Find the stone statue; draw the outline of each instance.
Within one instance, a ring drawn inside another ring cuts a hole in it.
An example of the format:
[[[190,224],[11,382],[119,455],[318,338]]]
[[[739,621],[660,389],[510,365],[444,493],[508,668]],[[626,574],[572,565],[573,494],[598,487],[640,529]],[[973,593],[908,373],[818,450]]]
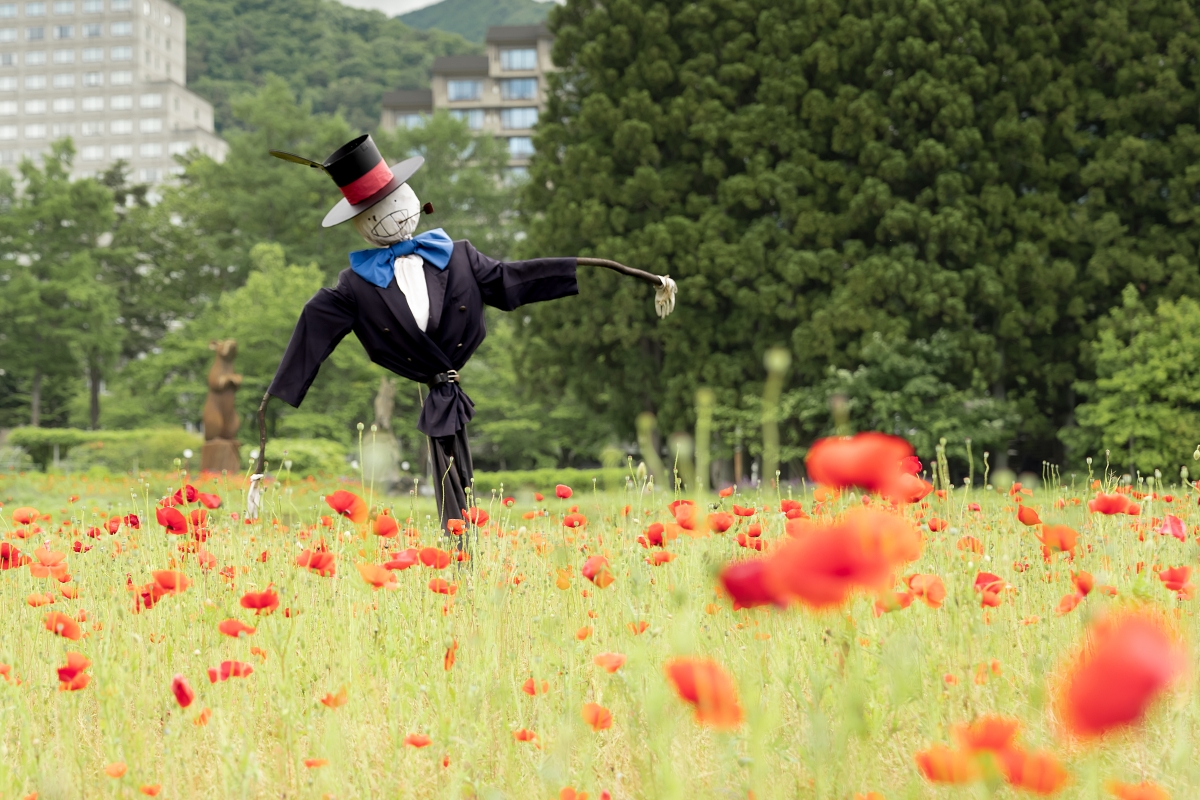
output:
[[[363,479],[386,493],[398,489],[401,479],[399,465],[401,458],[400,446],[392,430],[392,419],[396,389],[396,380],[383,376],[374,403],[374,430],[363,433]]]
[[[213,472],[229,471],[238,472],[241,468],[239,453],[240,444],[235,438],[240,425],[240,419],[235,407],[235,394],[242,381],[242,376],[234,372],[233,362],[237,353],[237,342],[231,339],[220,341],[211,341],[208,348],[215,352],[214,361],[208,375],[208,392],[202,415],[206,440],[201,451],[201,470]]]

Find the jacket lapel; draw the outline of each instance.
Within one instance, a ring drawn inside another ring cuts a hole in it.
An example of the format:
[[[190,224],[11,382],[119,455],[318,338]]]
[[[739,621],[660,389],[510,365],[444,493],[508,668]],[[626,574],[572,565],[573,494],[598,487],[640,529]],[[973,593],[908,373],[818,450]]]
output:
[[[446,369],[450,369],[450,362],[434,341],[424,332],[419,328],[404,296],[393,277],[387,288],[374,287],[381,297],[388,308],[407,334],[424,349],[444,364]],[[433,306],[431,302],[431,324]]]
[[[427,333],[431,336],[436,333],[441,320],[445,298],[448,269],[439,269],[425,260],[424,265],[424,271],[429,299],[429,319],[427,325]]]

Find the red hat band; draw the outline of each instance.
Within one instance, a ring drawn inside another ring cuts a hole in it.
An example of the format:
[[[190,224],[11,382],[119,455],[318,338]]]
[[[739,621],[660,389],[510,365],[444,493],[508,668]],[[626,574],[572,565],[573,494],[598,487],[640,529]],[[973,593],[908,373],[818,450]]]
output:
[[[326,160],[324,167],[337,184],[346,200],[353,206],[369,199],[392,182],[394,175],[369,135],[363,135],[338,149]]]

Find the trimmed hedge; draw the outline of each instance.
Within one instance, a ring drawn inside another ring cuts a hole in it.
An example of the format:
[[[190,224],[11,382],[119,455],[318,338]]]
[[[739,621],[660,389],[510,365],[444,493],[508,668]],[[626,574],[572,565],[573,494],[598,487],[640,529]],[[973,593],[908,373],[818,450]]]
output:
[[[285,462],[291,461],[290,473],[294,476],[348,475],[354,472],[348,464],[348,449],[338,442],[326,439],[294,439],[280,438],[268,440],[266,452],[267,456],[267,471],[278,476],[285,471]],[[251,452],[257,449],[257,445],[251,447],[243,447],[242,454],[248,466]]]
[[[571,469],[548,468],[535,470],[515,471],[476,472],[474,476],[475,482],[475,491],[481,502],[490,496],[493,491],[499,493],[503,484],[504,494],[511,494],[519,489],[532,489],[553,497],[555,485],[562,483],[569,486],[577,493],[591,490],[594,479],[598,489],[612,491],[620,490],[625,487],[629,471],[625,468]]]
[[[203,439],[201,435],[176,428],[143,429],[122,431],[91,431],[67,428],[44,428],[22,427],[11,430],[7,440],[8,445],[21,448],[28,453],[37,467],[43,469],[53,464],[53,447],[58,444],[60,461],[71,468],[84,469],[101,466],[118,473],[134,470],[165,470],[173,468],[175,459],[182,459],[184,449],[193,450],[192,464],[198,466]]]

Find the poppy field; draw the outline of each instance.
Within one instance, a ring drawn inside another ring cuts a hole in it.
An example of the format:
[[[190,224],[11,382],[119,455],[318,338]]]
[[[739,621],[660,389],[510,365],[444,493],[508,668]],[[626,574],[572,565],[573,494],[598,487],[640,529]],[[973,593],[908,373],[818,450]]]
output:
[[[1065,479],[1049,469],[1044,485],[986,487],[982,476],[950,482],[944,459],[922,464],[904,441],[876,433],[814,444],[806,462],[811,483],[681,494],[631,480],[623,493],[561,485],[478,498],[444,534],[429,500],[380,496],[358,482],[270,480],[258,519],[246,519],[241,479],[174,472],[106,479],[20,474],[0,477],[0,784],[3,797],[26,798],[656,798],[811,798],[818,800],[1034,797],[1185,800],[1200,791],[1200,714],[1195,689],[1198,630],[1191,567],[1197,560],[1200,488],[1089,474]]]

